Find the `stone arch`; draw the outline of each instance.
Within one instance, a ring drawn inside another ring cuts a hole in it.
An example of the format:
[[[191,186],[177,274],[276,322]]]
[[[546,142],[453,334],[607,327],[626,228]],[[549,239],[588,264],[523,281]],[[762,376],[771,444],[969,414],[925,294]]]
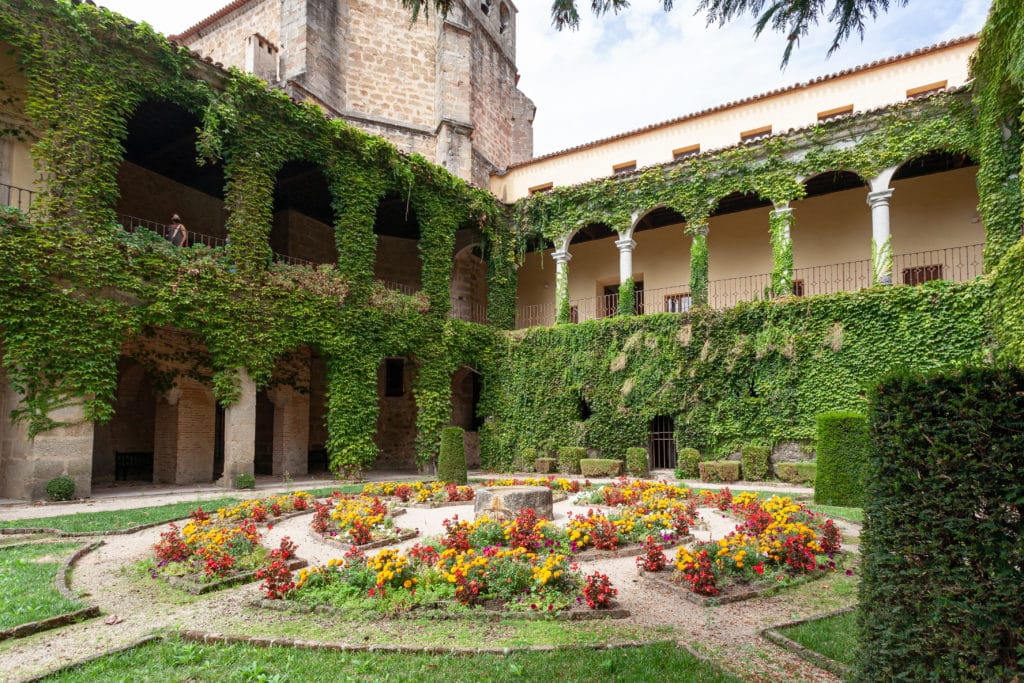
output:
[[[634,310],[638,313],[679,312],[689,310],[692,300],[690,289],[690,267],[692,239],[681,226],[686,224],[685,217],[679,211],[666,205],[658,205],[641,215],[637,215],[627,239],[633,239],[632,269],[634,280],[634,291],[637,302]]]
[[[92,469],[93,484],[123,481],[152,482],[154,477],[154,459],[156,400],[152,385],[143,366],[130,358],[122,357],[118,363],[118,382],[113,404],[114,416],[108,423],[94,426]]]
[[[735,191],[718,199],[708,222],[707,243],[708,259],[709,303],[715,308],[727,308],[739,302],[759,299],[770,286],[773,267],[769,212],[773,206],[772,202],[755,192]]]
[[[479,323],[487,323],[487,314],[488,287],[487,280],[487,265],[483,259],[482,247],[480,243],[472,243],[459,250],[454,256],[450,288],[451,314],[453,318]]]
[[[482,384],[482,377],[475,369],[464,366],[454,373],[452,379],[452,408],[451,425],[463,428],[465,432],[464,442],[468,467],[475,467],[480,465],[479,428],[482,424],[482,419],[478,414],[478,408]]]
[[[172,215],[179,214],[189,233],[188,243],[222,246],[226,237],[225,182],[223,167],[217,163],[197,164],[197,129],[202,125],[199,117],[176,103],[162,100],[146,100],[141,103],[126,123],[125,151],[117,176],[120,195],[115,208],[119,220],[126,230],[148,229],[168,238],[172,230],[168,226]]]
[[[333,228],[336,219],[327,177],[321,168],[312,162],[301,160],[292,160],[283,164],[275,176],[273,199],[273,222],[270,234],[270,245],[277,261],[297,265],[337,263],[338,255]]]
[[[392,192],[384,196],[378,204],[373,231],[376,238],[376,253],[374,271],[374,277],[390,288],[412,294],[422,289],[423,266],[419,248],[421,233],[420,224],[414,208],[408,200]]]

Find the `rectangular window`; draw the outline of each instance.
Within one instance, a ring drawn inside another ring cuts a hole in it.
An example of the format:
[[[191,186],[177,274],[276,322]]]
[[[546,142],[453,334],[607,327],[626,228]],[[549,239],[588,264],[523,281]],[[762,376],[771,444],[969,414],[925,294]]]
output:
[[[537,185],[528,188],[528,193],[532,195],[548,191],[553,188],[553,182],[549,182]]]
[[[629,173],[637,169],[636,160],[628,161],[613,165],[613,172],[615,175]]]
[[[692,297],[687,293],[674,294],[666,295],[664,299],[665,308],[665,312],[670,312],[677,313],[686,312],[690,310],[692,303]]]
[[[793,280],[792,285],[792,292],[794,296],[801,297],[805,296],[805,285],[804,280]]]
[[[909,99],[929,95],[934,93],[947,87],[947,80],[940,81],[912,88],[906,90],[906,97]]]
[[[940,263],[936,265],[920,266],[903,269],[903,282],[907,285],[918,285],[931,280],[939,280],[943,279],[943,267]]]
[[[677,161],[699,155],[701,150],[700,144],[696,144],[674,149],[672,152],[673,156],[673,160]]]
[[[830,109],[824,111],[818,112],[817,116],[818,122],[823,122],[837,118],[845,115],[852,114],[854,110],[853,104],[849,104],[844,106]]]
[[[772,125],[768,125],[745,131],[740,132],[740,140],[743,142],[747,142],[757,140],[768,137],[772,134]]]
[[[389,358],[385,360],[385,397],[402,397],[405,393],[404,368],[405,361],[401,358]]]

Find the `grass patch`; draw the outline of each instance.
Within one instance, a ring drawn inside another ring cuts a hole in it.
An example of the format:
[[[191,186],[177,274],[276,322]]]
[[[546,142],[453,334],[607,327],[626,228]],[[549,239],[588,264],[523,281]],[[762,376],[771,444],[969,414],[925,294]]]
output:
[[[823,514],[830,518],[839,519],[859,523],[863,523],[864,520],[863,509],[859,507],[843,507],[837,506],[821,505],[809,502],[807,505],[812,511]]]
[[[853,665],[856,659],[859,647],[857,635],[857,612],[848,612],[842,614],[795,626],[779,629],[780,633],[809,649],[847,665]]]
[[[608,652],[566,653],[562,652],[513,654],[506,657],[495,655],[417,655],[296,650],[282,647],[256,648],[242,645],[212,646],[170,640],[146,645],[45,679],[55,681],[135,680],[251,681],[298,681],[321,680],[372,681],[388,680],[421,681],[542,680],[575,681],[665,681],[665,671],[672,671],[672,680],[681,682],[724,683],[738,680],[692,657],[684,650],[668,645],[662,645]]]
[[[81,609],[85,605],[64,597],[56,588],[55,578],[63,560],[80,545],[75,543],[42,543],[12,548],[0,548],[0,606],[0,629],[6,629],[33,621],[37,621]]]
[[[208,500],[188,501],[158,506],[131,509],[88,512],[40,518],[0,521],[0,528],[53,528],[67,532],[97,532],[123,530],[142,525],[167,522],[187,517],[193,509],[201,506],[208,511],[237,504],[240,500],[233,497]]]
[[[344,494],[357,494],[362,492],[364,488],[364,484],[347,484],[313,489],[300,489],[315,497],[320,498],[329,496],[336,492]]]

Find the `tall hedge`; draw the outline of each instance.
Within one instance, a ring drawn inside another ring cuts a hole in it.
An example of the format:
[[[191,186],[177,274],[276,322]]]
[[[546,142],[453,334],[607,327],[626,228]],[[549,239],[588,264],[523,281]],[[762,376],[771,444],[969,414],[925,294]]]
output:
[[[467,484],[467,466],[464,445],[464,430],[459,427],[446,427],[441,432],[440,453],[439,451],[437,474],[438,480],[447,483]]]
[[[564,446],[558,449],[558,464],[560,472],[577,474],[581,474],[580,461],[587,457],[587,449],[583,447],[572,447]]]
[[[820,504],[855,507],[862,507],[864,499],[864,469],[869,444],[866,418],[857,412],[837,411],[817,415],[817,463],[814,500]]]
[[[942,375],[892,377],[879,385],[869,413],[872,443],[867,466],[867,499],[861,545],[863,559],[860,598],[861,653],[855,672],[860,681],[905,680],[953,681],[1014,680],[1024,672],[1024,416],[1024,371],[1016,368],[970,368]]]
[[[752,481],[762,481],[767,480],[771,471],[770,460],[770,448],[759,444],[746,444],[741,450],[742,476],[745,480]]]

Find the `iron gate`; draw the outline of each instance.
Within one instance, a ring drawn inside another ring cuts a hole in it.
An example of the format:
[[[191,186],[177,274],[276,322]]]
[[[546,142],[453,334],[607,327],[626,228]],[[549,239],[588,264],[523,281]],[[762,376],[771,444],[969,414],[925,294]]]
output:
[[[675,469],[677,465],[677,452],[674,437],[674,419],[670,416],[657,416],[650,422],[648,446],[649,463],[650,469]]]

